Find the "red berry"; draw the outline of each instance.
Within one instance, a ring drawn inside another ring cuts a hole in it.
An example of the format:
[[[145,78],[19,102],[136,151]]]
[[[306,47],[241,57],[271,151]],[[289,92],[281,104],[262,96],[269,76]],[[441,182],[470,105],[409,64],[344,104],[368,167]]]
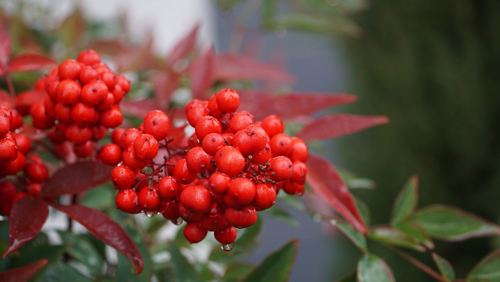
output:
[[[262,122],[262,127],[266,132],[270,138],[271,138],[277,134],[282,134],[284,131],[285,127],[284,123],[281,119],[281,118],[275,115],[270,115],[265,118]]]
[[[284,181],[290,178],[293,172],[293,167],[292,163],[289,158],[283,156],[279,156],[273,158],[270,163],[270,169],[272,172],[271,178],[275,181]]]
[[[44,99],[45,114],[51,119],[55,119],[56,118],[55,111],[55,107],[57,103],[58,102],[53,100],[48,96],[47,95]],[[22,125],[22,118],[21,120],[21,127]],[[12,122],[11,124],[11,129],[12,127]]]
[[[221,135],[224,139],[224,143],[229,146],[232,146],[232,143],[234,135],[235,134],[226,132]]]
[[[221,112],[235,112],[239,108],[240,102],[240,98],[238,93],[231,89],[224,89],[216,94],[217,98],[216,99],[217,105]]]
[[[138,197],[139,205],[147,210],[152,211],[153,211],[159,208],[161,204],[161,201],[156,188],[152,187],[145,187],[138,193]]]
[[[211,209],[213,200],[209,190],[202,186],[192,185],[183,190],[180,196],[180,202],[183,207],[187,210],[196,213],[203,214],[207,212]]]
[[[169,176],[163,178],[159,181],[158,188],[158,193],[161,199],[165,201],[176,199],[180,194],[181,193],[180,188],[178,183],[173,177]]]
[[[116,77],[116,86],[118,86],[126,93],[128,93],[130,90],[130,81],[123,76],[121,75],[117,76]]]
[[[254,120],[254,116],[250,113],[246,111],[236,113],[231,119],[229,128],[234,132],[237,132],[244,129],[248,126],[252,124]]]
[[[21,153],[25,154],[25,155],[29,153],[31,149],[31,143],[29,139],[26,135],[22,134],[15,134],[15,138],[17,147]]]
[[[257,212],[255,208],[251,206],[238,209],[228,207],[225,212],[225,216],[228,223],[237,228],[246,228],[253,225],[257,220],[257,216],[258,218]]]
[[[282,134],[278,134],[273,137],[272,138],[269,143],[273,156],[289,156],[291,153],[293,149],[293,144],[292,140],[288,135]]]
[[[292,161],[297,161],[306,162],[308,158],[308,148],[304,141],[297,137],[291,137],[293,149],[289,157]]]
[[[212,133],[216,133],[221,134],[222,132],[222,128],[220,124],[217,119],[211,116],[206,116],[201,118],[200,118],[196,124],[195,129],[196,136],[200,139],[198,140],[203,140],[208,134]]]
[[[63,104],[67,106],[72,106],[78,103],[80,99],[80,95],[81,87],[79,83],[75,81],[70,79],[65,79],[67,80],[63,80],[58,84],[56,94],[56,98],[58,102]]]
[[[25,168],[24,170],[26,175],[31,181],[36,182],[43,182],[48,179],[48,172],[47,168],[44,164],[36,163],[28,163]]]
[[[176,163],[182,159],[182,157],[179,153],[178,155],[175,155],[169,158],[167,162],[167,166],[168,174],[170,175],[174,175],[175,167]]]
[[[112,72],[103,72],[105,73],[101,73],[100,77],[101,79],[106,85],[109,91],[110,91],[115,87],[117,79],[116,78],[116,74]]]
[[[71,119],[71,114],[72,108],[61,103],[57,103],[55,106],[54,111],[55,116],[57,120],[58,120],[60,124],[69,125],[73,124],[74,122],[72,118]]]
[[[90,140],[92,133],[89,127],[79,127],[75,124],[69,126],[68,127],[65,132],[65,137],[66,135],[67,140],[75,144],[80,145]]]
[[[250,155],[252,156],[251,161],[254,164],[259,164],[263,165],[269,161],[269,160],[272,156],[271,152],[271,148],[268,143],[266,145],[264,148],[264,149],[257,153]]]
[[[170,127],[170,122],[168,116],[164,112],[157,110],[148,113],[144,120],[144,133],[150,134],[156,138],[156,140],[162,140],[166,138],[168,134]]]
[[[25,164],[25,157],[23,153],[18,152],[17,157],[16,159],[7,163],[2,164],[2,166],[0,166],[0,174],[9,175],[14,175],[16,174],[24,168]]]
[[[245,160],[243,156],[239,150],[234,147],[229,146],[225,146],[218,150],[215,156],[215,160],[217,167],[219,171],[226,174],[231,177],[233,177],[241,173],[245,166]]]
[[[10,127],[10,131],[13,131],[22,127],[23,125],[23,120],[21,114],[15,109],[11,111],[11,118]],[[46,110],[47,112],[47,108],[46,106]]]
[[[81,158],[85,158],[90,156],[94,150],[94,146],[93,142],[89,140],[85,143],[81,145],[74,145],[74,147],[73,149],[76,156]]]
[[[221,195],[227,194],[229,185],[231,182],[231,178],[227,175],[220,172],[215,172],[217,173],[212,174],[209,179],[209,186],[212,192],[216,194]]]
[[[232,180],[228,188],[228,194],[235,203],[239,206],[244,206],[248,205],[252,203],[255,197],[256,193],[256,188],[254,182],[246,178],[239,177]]]
[[[72,107],[71,112],[71,117],[74,122],[80,127],[84,127],[89,126],[93,120],[95,113],[95,111],[93,107],[86,105],[82,103],[78,103]]]
[[[90,49],[82,51],[79,55],[78,54],[77,61],[89,66],[100,63],[100,55],[95,51]]]
[[[205,238],[207,234],[207,230],[202,227],[198,222],[189,222],[184,229],[183,233],[188,242],[192,244],[197,243],[201,241]]]
[[[135,214],[140,212],[142,208],[139,206],[137,193],[132,189],[125,189],[119,191],[115,199],[116,207],[124,212],[129,213]]]
[[[59,65],[58,70],[59,77],[62,79],[66,79],[77,80],[81,69],[81,65],[75,60],[69,59],[70,60],[66,60]]]
[[[217,101],[216,100],[217,96],[215,95],[209,99],[207,107],[211,115],[217,118],[221,118],[223,115],[223,114],[219,109],[217,105]]]
[[[106,135],[107,129],[103,126],[99,124],[97,125],[92,125],[90,128],[92,132],[92,135],[91,140],[95,141],[99,141],[101,139]]]
[[[256,125],[251,125],[246,128],[236,133],[233,138],[233,146],[238,148],[242,153],[246,155],[260,152],[263,148],[264,149],[267,143],[267,135],[265,131],[260,126]]]
[[[134,128],[129,128],[131,129],[127,129],[122,135],[120,139],[120,146],[125,149],[134,145],[135,140],[141,136],[142,135],[140,131],[138,129]]]
[[[0,182],[0,199],[11,199],[15,196],[16,190],[15,186],[14,185],[11,181],[7,180],[6,181]]]
[[[126,166],[121,165],[123,166],[117,166],[112,170],[111,177],[112,181],[116,188],[121,189],[127,189],[131,188],[135,181],[135,175],[133,170]]]
[[[113,94],[112,93],[108,93],[106,96],[106,99],[102,101],[102,102],[95,106],[97,110],[102,112],[111,109],[112,107],[115,103],[115,99]]]
[[[46,129],[51,128],[54,124],[54,119],[51,118],[46,114],[44,102],[43,101],[39,101],[39,102],[34,103],[31,107],[29,111],[30,114],[33,118],[33,126],[38,129]]]
[[[107,145],[103,147],[100,153],[101,161],[105,164],[112,165],[116,165],[121,162],[122,151],[120,147],[118,145],[114,144],[107,144]]]
[[[188,184],[192,182],[196,177],[197,173],[189,170],[187,166],[185,158],[181,160],[179,160],[175,166],[173,174],[173,177],[181,184]]]
[[[163,214],[164,218],[170,220],[175,224],[178,222],[178,218],[180,217],[179,210],[179,203],[177,202],[171,201],[166,203],[166,208]]]
[[[224,212],[219,209],[217,203],[213,203],[213,204],[209,212],[203,215],[203,216],[199,221],[199,222],[203,228],[209,231],[216,231],[225,228],[229,225],[225,217]]]
[[[123,115],[118,107],[113,107],[109,110],[105,111],[101,113],[99,120],[102,125],[107,128],[113,128],[118,126],[122,123],[123,119]]]
[[[121,147],[121,138],[125,132],[126,130],[122,128],[116,128],[112,131],[111,138],[113,143]],[[123,147],[122,148],[123,150]]]
[[[27,194],[33,197],[38,197],[42,189],[42,185],[39,183],[35,183],[31,182],[33,183],[28,183],[26,186],[26,190]]]
[[[84,85],[81,90],[81,101],[85,104],[92,107],[97,105],[105,100],[106,100],[108,93],[108,89],[105,83],[101,81],[93,81],[86,84]]]
[[[111,93],[113,96],[115,103],[117,103],[121,102],[126,93],[122,90],[120,86],[116,85],[111,92]]]
[[[224,139],[221,134],[215,133],[211,133],[207,135],[206,135],[202,142],[202,146],[204,151],[208,154],[214,156],[219,149],[227,145],[224,141]]]
[[[223,245],[226,245],[234,243],[236,239],[237,235],[237,230],[234,226],[229,226],[225,228],[214,232],[214,236],[217,241]]]
[[[276,199],[276,191],[274,187],[269,183],[261,183],[256,185],[256,195],[252,205],[259,211],[267,209],[271,207],[275,203]]]
[[[208,111],[206,106],[203,104],[198,104],[200,105],[196,105],[187,111],[186,117],[189,123],[192,127],[195,127],[198,121],[203,117],[208,116],[210,115]]]
[[[133,148],[134,147],[129,147],[124,150],[122,154],[122,158],[123,164],[131,168],[132,169],[139,169],[145,166],[145,161],[139,158],[136,154]]]
[[[54,79],[50,81],[46,84],[46,90],[48,94],[52,100],[57,100],[57,92],[58,86],[60,82],[58,79]]]
[[[15,141],[4,138],[4,139],[0,140],[0,162],[7,162],[16,160],[18,156],[18,151],[19,151]]]
[[[299,184],[290,180],[286,180],[288,181],[285,181],[283,187],[282,187],[285,192],[286,193],[290,195],[295,195],[302,196],[304,193],[305,188],[303,184]]]
[[[159,146],[159,145],[156,139],[152,135],[148,134],[142,134],[135,140],[134,145],[134,150],[139,158],[146,160],[150,160],[154,158],[158,154]]]
[[[290,180],[299,184],[304,184],[306,180],[307,171],[307,167],[306,166],[303,162],[299,161],[294,161],[293,163],[292,161],[293,168],[293,172],[290,178]]]
[[[202,173],[206,171],[210,164],[210,156],[204,151],[202,147],[197,147],[190,149],[186,155],[186,164],[189,170],[193,172]]]
[[[84,66],[80,71],[78,79],[82,84],[86,84],[92,81],[99,79],[99,75],[95,69],[96,68],[94,68],[90,66]]]

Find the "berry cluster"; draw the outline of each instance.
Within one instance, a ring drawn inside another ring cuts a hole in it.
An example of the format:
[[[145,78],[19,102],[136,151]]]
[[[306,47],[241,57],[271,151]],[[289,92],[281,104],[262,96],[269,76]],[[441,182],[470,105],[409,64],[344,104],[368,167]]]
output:
[[[19,199],[27,195],[37,197],[42,189],[42,184],[48,179],[48,172],[47,168],[40,157],[34,154],[27,155],[31,152],[31,144],[29,138],[21,132],[23,125],[23,120],[20,114],[17,110],[11,110],[4,107],[0,107],[0,179],[10,176],[17,176],[16,182],[20,184],[20,189],[16,189],[16,185],[11,181],[7,180],[0,182],[0,213],[9,216],[13,204]],[[19,174],[22,170],[24,174]]]
[[[105,136],[107,129],[116,127],[122,123],[123,117],[118,105],[123,98],[130,90],[130,82],[123,76],[117,75],[108,68],[106,64],[101,63],[99,54],[92,50],[85,50],[79,54],[77,60],[70,59],[63,62],[48,75],[38,80],[34,89],[43,91],[48,94],[44,100],[33,104],[29,109],[29,113],[33,118],[33,125],[38,129],[53,129],[48,135],[58,153],[65,155],[72,144],[74,153],[81,158],[90,156],[94,149],[93,141],[97,141]]]
[[[245,111],[237,111],[240,104],[239,94],[232,90],[226,89],[219,92],[208,101],[194,100],[186,104],[186,115],[189,123],[196,131],[188,140],[189,151],[168,147],[173,138],[168,138],[170,123],[167,115],[160,111],[149,112],[139,129],[115,130],[113,134],[113,143],[104,147],[101,153],[102,161],[109,164],[121,164],[115,167],[112,173],[112,180],[116,188],[120,190],[116,198],[116,206],[124,212],[133,213],[145,212],[149,216],[155,213],[161,213],[167,219],[179,225],[184,220],[188,222],[184,230],[185,237],[191,243],[201,242],[206,236],[208,231],[213,231],[216,240],[220,242],[226,250],[230,250],[237,234],[236,228],[247,228],[257,221],[257,212],[270,208],[275,202],[278,192],[282,189],[288,194],[303,195],[307,171],[304,163],[308,157],[308,146],[299,138],[284,135],[284,124],[278,116],[272,115],[259,122],[255,122],[252,113]]]

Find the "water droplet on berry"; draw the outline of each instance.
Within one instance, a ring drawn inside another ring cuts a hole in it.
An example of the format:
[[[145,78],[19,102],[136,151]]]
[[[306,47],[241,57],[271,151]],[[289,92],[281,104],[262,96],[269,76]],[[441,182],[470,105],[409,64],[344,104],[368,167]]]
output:
[[[184,221],[182,218],[178,218],[176,221],[172,221],[172,223],[178,226],[182,224]]]
[[[149,218],[150,218],[156,214],[152,211],[144,211],[144,214]]]
[[[221,246],[221,249],[226,252],[228,252],[232,250],[234,246],[234,243],[230,243],[232,244],[226,244]]]
[[[305,191],[301,191],[295,194],[298,196],[301,197],[304,195]]]

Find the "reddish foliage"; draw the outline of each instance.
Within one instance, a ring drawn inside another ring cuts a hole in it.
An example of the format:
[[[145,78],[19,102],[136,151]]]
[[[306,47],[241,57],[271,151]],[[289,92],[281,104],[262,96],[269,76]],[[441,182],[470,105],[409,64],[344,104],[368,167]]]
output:
[[[326,115],[312,120],[304,125],[303,129],[296,135],[305,141],[316,140],[322,140],[347,135],[372,127],[388,123],[389,119],[384,116],[365,116],[342,114],[334,114],[330,115]]]
[[[58,210],[67,214],[71,218],[81,224],[92,234],[97,238],[106,244],[114,248],[128,258],[131,262],[133,266],[135,275],[142,272],[144,264],[142,257],[136,245],[123,228],[116,222],[103,213],[91,208],[79,205],[72,205],[66,206],[53,203],[51,205]]]
[[[2,23],[0,21],[0,75],[4,75],[7,71],[7,67],[11,50],[11,40]]]
[[[0,281],[5,282],[25,282],[29,280],[32,276],[47,264],[47,259],[42,259],[26,266],[12,269],[2,272],[0,272]]]
[[[204,95],[213,83],[214,69],[214,52],[212,47],[205,49],[202,55],[195,60],[191,65],[189,69],[189,72],[191,80],[191,87],[193,94],[194,98],[202,99]]]
[[[174,66],[176,62],[185,57],[191,53],[195,47],[198,30],[200,26],[199,24],[196,24],[194,28],[183,38],[179,41],[175,47],[173,48],[168,57],[168,63],[169,67],[173,67]]]
[[[47,66],[51,66],[57,64],[51,59],[35,53],[24,53],[13,58],[9,63],[8,68],[10,72],[30,71],[39,69]]]
[[[277,96],[258,91],[240,91],[241,95],[241,109],[249,111],[254,113],[256,119],[262,119],[269,115],[277,115],[284,119],[295,119],[302,116],[307,116],[315,112],[343,104],[355,102],[358,98],[354,95],[344,94],[306,93],[300,92]]]
[[[41,193],[42,197],[47,198],[56,197],[65,194],[74,194],[83,192],[110,181],[110,175],[113,167],[99,162],[84,161],[65,166],[54,173],[52,177],[48,180],[44,188]]]
[[[13,105],[11,97],[9,93],[4,90],[0,89],[0,106],[6,107],[8,108],[12,108]]]
[[[21,93],[16,96],[16,102],[18,109],[19,110],[21,114],[26,114],[28,113],[31,106],[32,105],[38,102],[43,101],[46,95],[46,91],[34,90],[29,90],[31,91],[26,91]]]
[[[367,232],[366,227],[353,198],[346,185],[341,178],[333,165],[329,163],[326,159],[311,154],[306,164],[308,169],[307,182],[314,192],[320,196],[329,203],[331,207],[341,214],[353,227],[364,234]]]
[[[180,75],[170,70],[166,70],[158,73],[155,78],[155,94],[157,102],[154,109],[157,109],[160,105],[160,107],[167,106],[170,100],[172,94],[174,90],[175,90],[179,87],[181,78]]]
[[[151,99],[146,99],[138,101],[129,100],[125,100],[120,103],[120,107],[123,112],[133,116],[143,118],[151,111],[158,109],[158,104],[155,100]]]
[[[19,248],[38,234],[46,220],[49,212],[47,202],[41,199],[35,199],[29,196],[25,196],[15,202],[11,210],[9,230],[9,245],[2,257],[3,258]]]

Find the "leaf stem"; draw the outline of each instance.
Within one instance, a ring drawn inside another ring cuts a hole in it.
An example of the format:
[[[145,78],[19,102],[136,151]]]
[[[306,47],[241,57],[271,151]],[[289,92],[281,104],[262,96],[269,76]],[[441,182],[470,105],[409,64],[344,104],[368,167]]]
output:
[[[385,245],[387,247],[392,250],[396,253],[421,270],[436,280],[442,282],[446,282],[446,280],[438,273],[417,259],[413,257],[407,253],[397,248]]]

